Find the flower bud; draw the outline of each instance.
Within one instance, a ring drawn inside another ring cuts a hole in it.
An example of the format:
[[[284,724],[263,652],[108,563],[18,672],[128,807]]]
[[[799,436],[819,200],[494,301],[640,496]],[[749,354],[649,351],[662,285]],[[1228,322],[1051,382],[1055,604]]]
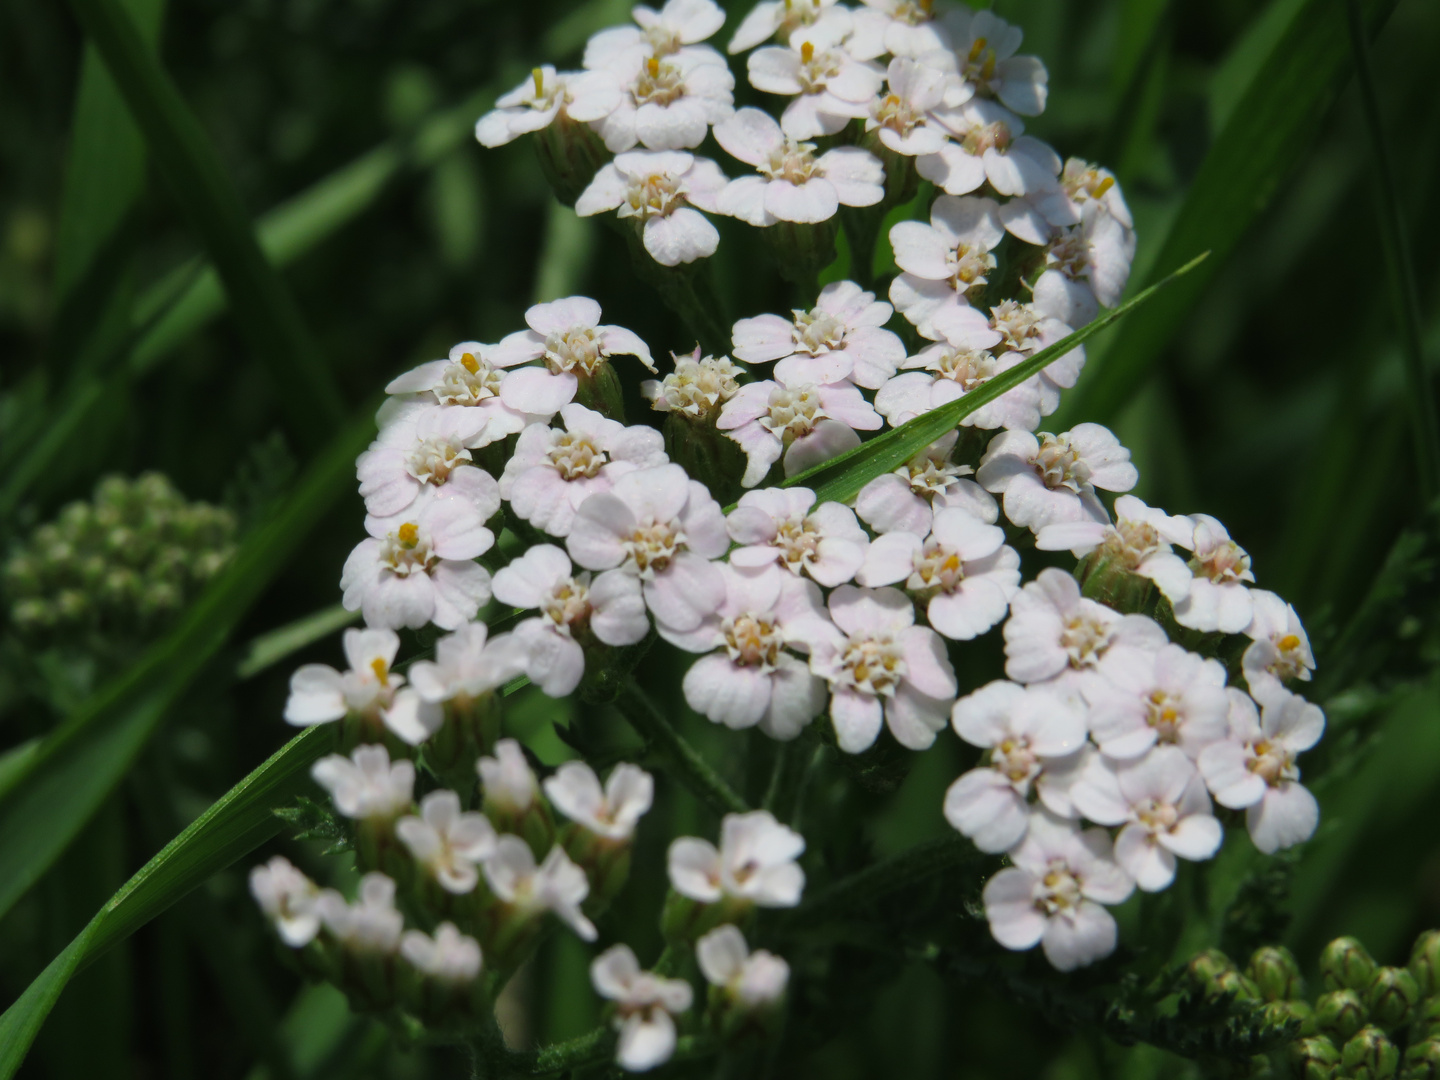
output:
[[[1302,1000],[1279,1000],[1267,1002],[1263,1008],[1264,1015],[1268,1024],[1276,1026],[1293,1022],[1300,1026],[1296,1029],[1303,1034],[1314,1029],[1313,1015],[1314,1011],[1310,1004]]]
[[[1412,1043],[1407,1049],[1403,1058],[1400,1075],[1403,1080],[1440,1080],[1440,1039],[1431,1039]]]
[[[1392,1029],[1406,1023],[1421,999],[1421,993],[1416,979],[1407,968],[1382,967],[1376,971],[1365,993],[1365,1001],[1372,1022],[1383,1028]]]
[[[1387,1080],[1395,1075],[1398,1068],[1400,1056],[1398,1049],[1378,1027],[1367,1026],[1355,1034],[1344,1046],[1342,1052],[1341,1075],[1350,1080]]]
[[[1365,990],[1374,974],[1377,965],[1363,945],[1353,937],[1343,937],[1336,939],[1327,945],[1321,955],[1319,964],[1324,985],[1327,990],[1351,989],[1358,991]]]
[[[1347,1040],[1367,1023],[1367,1014],[1358,993],[1351,990],[1338,990],[1321,995],[1315,1004],[1314,1021],[1317,1030],[1333,1035],[1339,1043]]]
[[[1440,989],[1440,931],[1432,930],[1423,933],[1416,939],[1409,962],[1409,968],[1416,980],[1422,995],[1427,996],[1434,994]]]
[[[1289,950],[1281,946],[1267,946],[1259,949],[1252,955],[1246,973],[1266,1001],[1275,1001],[1294,999],[1300,996],[1303,985],[1297,962]]]
[[[1336,1076],[1341,1060],[1341,1054],[1329,1037],[1319,1036],[1297,1040],[1289,1045],[1289,1056],[1294,1075],[1302,1080],[1331,1080]]]
[[[1417,1014],[1413,1020],[1412,1029],[1410,1033],[1412,1040],[1431,1039],[1440,1039],[1440,996],[1426,998],[1421,1004]]]

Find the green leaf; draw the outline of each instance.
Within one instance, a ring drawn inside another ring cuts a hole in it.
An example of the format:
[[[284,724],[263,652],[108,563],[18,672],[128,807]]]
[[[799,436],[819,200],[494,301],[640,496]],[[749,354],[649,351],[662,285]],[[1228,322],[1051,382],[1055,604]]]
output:
[[[314,727],[295,738],[219,800],[144,866],[0,1017],[0,1080],[8,1080],[19,1070],[34,1039],[70,978],[96,957],[143,926],[219,870],[225,868],[276,834],[283,824],[273,811],[303,790],[307,766],[333,745],[333,731]]]
[[[899,468],[920,451],[956,427],[963,418],[1032,377],[1100,331],[1143,304],[1174,281],[1191,272],[1209,256],[1206,251],[1123,304],[954,401],[915,418],[889,432],[820,465],[786,480],[782,486],[808,485],[815,489],[818,502],[828,501],[849,502],[870,480]]]
[[[236,677],[241,680],[249,678],[270,667],[303,648],[358,620],[361,614],[357,611],[348,611],[339,603],[257,637],[251,642],[236,670]]]
[[[0,917],[46,871],[117,783],[173,705],[201,675],[239,621],[353,481],[353,460],[373,436],[372,405],[337,435],[271,515],[246,535],[233,559],[189,609],[178,625],[119,677],[99,690],[21,763],[5,773],[0,791]]]
[[[1108,348],[1091,359],[1094,372],[1067,401],[1058,422],[1064,426],[1077,419],[1110,421],[1141,385],[1215,275],[1311,145],[1351,67],[1349,39],[1342,5],[1333,0],[1307,0],[1295,9],[1288,26],[1229,113],[1228,120],[1206,156],[1147,277],[1154,282],[1206,249],[1215,255],[1208,265],[1120,330]],[[1364,0],[1365,15],[1371,28],[1383,24],[1397,0]]]

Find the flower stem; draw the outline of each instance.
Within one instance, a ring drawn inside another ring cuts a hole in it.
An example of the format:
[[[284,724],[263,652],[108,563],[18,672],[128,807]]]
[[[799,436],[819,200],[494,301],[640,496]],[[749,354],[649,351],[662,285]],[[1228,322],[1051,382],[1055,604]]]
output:
[[[674,728],[654,703],[634,682],[630,680],[622,690],[616,705],[633,728],[650,743],[659,747],[677,771],[679,779],[703,802],[718,814],[746,812],[751,808]]]

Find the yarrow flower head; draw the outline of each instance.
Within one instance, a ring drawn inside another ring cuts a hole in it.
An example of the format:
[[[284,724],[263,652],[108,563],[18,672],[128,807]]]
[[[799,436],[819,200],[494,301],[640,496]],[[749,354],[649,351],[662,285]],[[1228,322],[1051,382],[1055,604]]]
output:
[[[674,412],[691,420],[702,421],[712,418],[738,390],[740,377],[745,371],[726,357],[702,356],[698,345],[693,354],[673,357],[674,370],[662,380],[648,380],[642,384],[642,394],[659,412]]]
[[[482,964],[481,950],[474,938],[464,934],[451,922],[442,922],[436,929],[433,937],[418,930],[406,930],[400,939],[399,954],[417,971],[428,978],[449,986],[461,986],[471,983],[479,974]]]
[[[502,834],[497,839],[494,853],[481,864],[488,887],[495,896],[524,913],[536,915],[549,911],[554,914],[586,941],[594,941],[599,934],[580,908],[590,891],[584,871],[572,861],[561,847],[554,846],[538,867],[529,845],[517,836]]]
[[[900,273],[890,286],[890,300],[923,337],[939,338],[943,335],[941,314],[953,309],[967,309],[970,291],[985,286],[998,263],[992,252],[1006,236],[995,201],[987,198],[941,196],[931,206],[930,223],[903,221],[890,228],[890,239]],[[975,312],[963,317],[979,322]]]
[[[777,1007],[784,998],[789,979],[789,966],[783,959],[765,950],[750,951],[741,930],[731,924],[724,924],[704,935],[696,943],[696,958],[706,980],[742,1008],[748,1010],[760,1010]]]
[[[1138,481],[1138,472],[1129,460],[1129,453],[1109,430],[1098,424],[1084,423],[1058,436],[1045,433],[1035,435],[1025,431],[1007,431],[993,438],[976,472],[976,480],[987,490],[1003,497],[1004,514],[1013,523],[1036,532],[1052,523],[1090,520],[1105,523],[1110,519],[1094,490],[1127,491]]]
[[[383,873],[370,872],[361,879],[357,901],[349,904],[336,890],[323,890],[316,902],[317,911],[327,932],[346,949],[359,954],[393,954],[399,946],[404,920],[394,903],[396,888],[394,880]]]
[[[594,123],[608,150],[616,154],[631,150],[638,144],[650,150],[681,150],[699,146],[711,127],[732,114],[734,78],[720,54],[709,48],[688,48],[662,55],[644,55],[640,49],[622,50],[604,68],[616,77],[623,89],[619,103],[609,114]]]
[[[719,233],[700,211],[719,212],[718,200],[728,181],[715,162],[680,151],[646,151],[621,152],[612,162],[602,167],[574,205],[577,214],[585,217],[614,210],[619,218],[636,220],[646,252],[659,264],[672,267],[712,255],[718,246]]]
[[[742,546],[729,553],[732,566],[753,570],[776,563],[798,576],[804,574],[826,588],[849,582],[863,563],[870,540],[849,506],[829,501],[816,506],[814,492],[803,487],[756,489],[743,495],[726,521],[730,538]]]
[[[420,815],[402,818],[395,825],[396,834],[416,861],[432,875],[446,891],[457,894],[471,893],[478,881],[478,866],[496,852],[496,834],[488,819],[478,812],[462,811],[459,797],[454,791],[438,790],[427,794],[420,804]]]
[[[819,385],[765,380],[742,385],[724,407],[716,424],[747,453],[748,465],[741,482],[746,488],[758,485],[782,456],[785,475],[794,476],[860,445],[858,430],[876,430],[884,423],[857,388],[846,382]]]
[[[526,414],[508,406],[502,399],[502,389],[507,373],[489,361],[489,348],[477,342],[462,342],[451,349],[448,359],[431,361],[393,379],[385,388],[391,399],[381,410],[378,418],[383,429],[413,411],[433,409],[437,405],[453,410],[440,426],[442,433],[469,449],[483,447],[520,431],[530,420]]]
[[[1254,619],[1254,605],[1248,583],[1255,581],[1249,554],[1231,539],[1223,524],[1208,514],[1190,515],[1194,525],[1193,554],[1189,564],[1193,577],[1185,598],[1175,605],[1175,618],[1180,625],[1196,630],[1242,633]]]
[[[792,32],[785,47],[775,46],[758,49],[750,55],[746,64],[751,85],[762,92],[791,97],[779,121],[784,133],[794,140],[807,140],[840,132],[850,120],[865,117],[883,82],[883,71],[876,65],[858,57],[847,49],[851,23],[837,8],[831,15]]]
[[[617,944],[596,957],[591,966],[591,980],[598,994],[616,1003],[614,1023],[619,1033],[616,1060],[627,1071],[638,1072],[647,1071],[669,1060],[675,1049],[677,1036],[673,1016],[689,1010],[694,994],[689,983],[642,971],[633,951],[625,944]]]
[[[650,809],[653,798],[653,777],[637,766],[625,762],[613,768],[603,788],[593,769],[581,761],[565,762],[544,784],[544,791],[556,809],[588,831],[606,840],[622,843],[631,839],[639,819]]]
[[[778,822],[769,812],[761,810],[742,814],[727,814],[722,822],[720,848],[700,838],[684,837],[675,840],[669,847],[668,866],[671,885],[679,895],[704,903],[715,903],[725,899],[767,907],[793,907],[799,903],[806,876],[796,861],[805,849],[804,837]]]
[[[416,690],[405,687],[405,677],[391,668],[399,648],[399,638],[392,630],[362,630],[347,628],[342,639],[350,669],[342,673],[324,664],[305,664],[292,674],[284,715],[287,722],[297,726],[310,726],[354,716],[383,726],[413,745],[422,742],[438,721]]]
[[[812,310],[795,310],[789,320],[777,315],[763,315],[735,322],[732,341],[734,355],[747,363],[777,362],[773,375],[781,383],[837,384],[846,381],[870,390],[882,386],[905,360],[905,346],[897,335],[883,328],[894,309],[851,281],[839,281],[824,285]]]
[[[336,754],[320,759],[312,768],[312,777],[330,793],[337,809],[343,815],[352,819],[389,822],[411,807],[416,769],[411,761],[402,759],[392,762],[385,748],[379,745],[363,745],[355,748],[349,758]]]
[[[1000,510],[992,497],[974,482],[963,478],[974,472],[970,466],[952,462],[951,453],[957,440],[957,433],[951,432],[924,449],[901,468],[870,481],[856,497],[856,514],[877,532],[907,531],[923,537],[929,532],[935,511],[950,507],[967,508],[984,523],[995,523]]]
[[[314,883],[283,857],[276,855],[263,865],[253,868],[249,877],[250,890],[265,915],[270,918],[284,943],[293,948],[302,947],[314,939],[320,928],[321,921],[315,905],[321,891]]]
[[[582,65],[588,69],[605,68],[626,55],[655,58],[713,52],[708,47],[703,50],[691,48],[711,37],[724,25],[725,13],[713,0],[668,0],[659,10],[639,4],[630,10],[636,26],[611,27],[594,34],[587,43]]]
[[[507,144],[522,135],[542,130],[559,120],[566,119],[581,123],[601,121],[621,105],[622,90],[614,75],[607,71],[559,72],[549,64],[534,68],[529,78],[496,100],[495,109],[481,117],[475,128],[476,139],[484,146],[492,148]]]

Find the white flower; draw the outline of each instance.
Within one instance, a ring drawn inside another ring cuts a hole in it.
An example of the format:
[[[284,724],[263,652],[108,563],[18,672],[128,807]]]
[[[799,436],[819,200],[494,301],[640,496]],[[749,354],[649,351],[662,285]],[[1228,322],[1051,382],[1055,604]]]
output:
[[[837,133],[852,119],[865,117],[884,80],[880,67],[852,55],[843,44],[850,30],[850,20],[835,8],[811,26],[797,29],[789,37],[788,47],[773,46],[758,49],[747,58],[750,85],[763,92],[793,97],[781,116],[781,126],[787,136],[800,141]]]
[[[1075,816],[1067,790],[1086,743],[1085,717],[1072,701],[1043,686],[1023,687],[1011,682],[995,681],[956,702],[951,717],[955,732],[968,743],[989,750],[987,763],[960,776],[947,791],[943,806],[946,820],[985,853],[1008,851],[1023,839],[1031,821],[1030,798],[1032,790],[1046,807],[1062,817]]]
[[[949,308],[968,308],[967,295],[970,289],[984,286],[997,264],[992,251],[1004,239],[1005,231],[999,217],[997,204],[989,198],[938,196],[931,205],[930,222],[902,221],[890,228],[889,236],[897,266],[903,271],[891,283],[889,299],[923,337],[938,338],[943,335],[935,319]],[[984,319],[974,312],[966,318],[981,324]]]
[[[314,780],[329,792],[338,811],[344,816],[359,820],[389,821],[411,807],[415,772],[414,762],[404,759],[392,762],[384,746],[367,744],[356,747],[349,758],[336,754],[325,756],[312,766],[311,774]]]
[[[308,944],[319,931],[320,919],[314,908],[320,891],[313,882],[282,856],[276,855],[263,865],[254,867],[249,874],[249,889],[265,915],[273,922],[282,941],[289,947],[298,948]]]
[[[611,841],[629,841],[639,820],[650,808],[653,800],[653,778],[634,764],[621,763],[612,770],[603,789],[593,769],[583,762],[571,761],[561,765],[553,775],[544,781],[544,791],[556,809],[591,833]]]
[[[481,865],[489,888],[498,898],[524,912],[538,914],[551,911],[587,942],[595,940],[598,931],[581,910],[581,905],[589,894],[589,887],[585,872],[571,860],[560,846],[553,846],[543,861],[537,868],[533,854],[524,840],[507,833],[497,837],[495,853]]]
[[[1210,515],[1189,515],[1194,524],[1193,556],[1189,563],[1193,576],[1188,593],[1182,601],[1174,605],[1175,619],[1181,626],[1208,632],[1241,633],[1250,625],[1254,616],[1253,596],[1245,583],[1254,581],[1248,553],[1231,539],[1224,525]]]
[[[1168,643],[1164,630],[1153,619],[1137,614],[1125,615],[1083,596],[1073,575],[1054,567],[1044,569],[1011,600],[1011,616],[1004,627],[1007,677],[1024,684],[1059,679],[1066,688],[1079,688],[1078,675],[1093,670],[1113,647],[1153,651]]]
[[[1008,109],[1025,116],[1039,115],[1044,110],[1048,92],[1048,74],[1042,62],[1035,57],[1015,55],[1023,39],[1022,30],[998,17],[991,10],[971,11],[962,9],[954,11],[943,20],[943,26],[948,32],[958,73],[978,97],[997,99]],[[934,57],[926,57],[927,62],[933,62]]]
[[[476,765],[481,782],[486,806],[494,806],[511,816],[522,816],[530,807],[539,793],[539,785],[518,742],[507,738],[496,741],[494,757],[483,756],[478,759]]]
[[[888,52],[894,55],[916,57],[934,53],[949,46],[950,36],[937,20],[937,16],[948,15],[954,11],[954,5],[941,0],[937,3],[927,0],[864,0],[866,7],[857,10],[855,37],[869,43],[868,51],[872,56]]]
[[[390,670],[399,646],[399,638],[392,630],[348,629],[341,638],[350,668],[343,674],[324,664],[305,664],[293,673],[284,715],[287,722],[297,726],[309,726],[338,720],[350,714],[378,721],[412,745],[419,745],[439,724],[441,717],[412,689],[404,687],[405,677]]]
[[[1058,187],[1007,201],[1000,210],[1008,231],[1028,243],[1044,246],[1054,229],[1077,225],[1086,214],[1102,214],[1111,217],[1133,236],[1133,220],[1114,175],[1109,170],[1076,158],[1065,161]]]
[[[611,72],[595,71],[557,73],[551,65],[533,68],[530,78],[497,99],[495,108],[480,118],[475,125],[475,136],[482,145],[491,148],[506,144],[524,134],[541,130],[563,117],[576,122],[589,122],[601,120],[619,106],[622,96],[619,84]]]
[[[905,594],[892,588],[870,590],[842,584],[829,595],[828,607],[833,624],[816,620],[809,642],[811,670],[831,683],[830,713],[841,751],[855,754],[870,748],[880,733],[882,716],[900,745],[916,750],[928,748],[945,723],[957,684],[941,638],[929,627],[914,626],[914,607]]]
[[[386,394],[397,396],[380,411],[385,426],[397,422],[410,409],[437,404],[463,410],[446,419],[443,427],[469,449],[479,448],[518,432],[529,422],[545,417],[530,417],[506,405],[500,394],[507,373],[488,362],[488,347],[475,342],[463,342],[450,349],[449,359],[431,361],[393,379],[386,387]]]
[[[935,152],[916,158],[916,171],[951,195],[965,195],[988,183],[999,195],[1022,196],[1055,189],[1062,162],[1056,152],[1044,142],[1024,134],[1024,123],[1009,110],[988,100],[973,99],[941,115],[944,125],[954,137]]]
[[[1139,760],[1117,764],[1097,755],[1070,790],[1075,806],[1088,819],[1105,826],[1123,826],[1115,839],[1114,858],[1143,891],[1154,892],[1167,888],[1174,879],[1177,857],[1199,862],[1213,857],[1223,841],[1223,828],[1211,812],[1211,804],[1202,779],[1191,759],[1176,746],[1159,746]]]
[[[885,147],[896,154],[912,156],[938,153],[948,140],[947,130],[931,113],[944,105],[948,80],[946,73],[928,64],[898,56],[890,62],[887,72],[887,92],[875,100],[865,123],[866,131],[878,131],[878,138]]]
[[[494,576],[495,599],[520,608],[539,608],[540,616],[520,622],[511,634],[520,647],[527,676],[550,697],[565,697],[574,690],[584,672],[584,651],[574,637],[587,627],[600,641],[612,645],[630,645],[642,640],[650,627],[638,578],[620,569],[604,572],[593,579],[588,571],[573,575],[570,560],[563,550],[551,545],[535,545]]]
[[[840,503],[827,502],[815,507],[815,493],[808,488],[766,488],[744,493],[726,521],[730,539],[743,546],[731,551],[728,561],[735,566],[751,570],[777,561],[795,575],[806,574],[824,587],[832,587],[851,580],[863,561],[870,539],[857,522],[854,511]]]
[[[447,921],[440,923],[432,937],[418,930],[406,930],[400,941],[399,953],[414,969],[432,979],[456,986],[470,983],[478,976],[482,963],[480,946],[474,939],[461,933],[454,924]]]
[[[1070,335],[1071,328],[1050,305],[1053,298],[1040,294],[1029,304],[1007,299],[992,308],[986,325],[1001,336],[1000,349],[1016,352],[1028,357]],[[1042,410],[1047,416],[1058,405],[1059,391],[1074,386],[1086,362],[1085,346],[1077,346],[1051,362],[1040,374]],[[968,328],[969,310],[962,308],[949,308],[937,315],[937,329],[948,339],[953,339],[957,330]],[[967,321],[963,324],[956,322],[961,316]]]
[[[899,336],[883,328],[894,308],[848,280],[826,284],[811,311],[794,310],[790,319],[768,314],[735,322],[732,341],[734,355],[747,363],[778,361],[773,373],[779,382],[837,383],[846,380],[868,389],[878,388],[895,373],[896,367],[905,360],[905,347]]]
[[[1036,532],[1052,523],[1090,520],[1106,523],[1110,517],[1095,493],[1095,488],[1124,492],[1135,486],[1139,473],[1129,459],[1129,452],[1105,426],[1085,422],[1058,436],[1047,433],[1033,434],[1026,431],[1005,431],[992,439],[975,475],[978,483],[990,492],[1003,496],[1004,513],[1011,522]]]
[[[403,410],[395,420],[382,429],[370,448],[357,458],[357,476],[368,514],[385,517],[405,510],[428,488],[442,490],[447,494],[466,499],[485,512],[492,504],[498,508],[495,480],[485,471],[473,465],[469,450],[460,435],[472,429],[465,410],[433,406]]]
[[[677,54],[685,55],[695,51],[687,48],[706,40],[720,29],[725,19],[725,12],[710,0],[668,0],[659,11],[641,4],[631,9],[631,15],[638,26],[611,27],[592,35],[586,46],[582,65],[588,69],[607,67],[626,56],[663,57]]]
[[[598,994],[616,1003],[614,1025],[619,1032],[616,1059],[622,1068],[632,1072],[648,1071],[669,1060],[674,1051],[677,1037],[673,1016],[691,1008],[693,992],[689,982],[663,977],[640,969],[634,952],[625,944],[617,944],[595,958],[591,965],[591,981]]]
[[[1091,734],[1105,755],[1125,759],[1137,757],[1159,743],[1176,743],[1194,760],[1206,746],[1225,737],[1228,706],[1225,668],[1219,661],[1194,654],[1177,645],[1167,643],[1156,649],[1112,648],[1100,663],[1098,677],[1086,681],[1083,692],[1090,707]]]
[[[731,924],[724,924],[702,936],[696,942],[696,959],[707,982],[723,991],[744,1009],[763,1009],[776,1006],[783,1000],[789,980],[789,966],[783,959],[765,950],[750,951],[741,930]]]
[[[1020,588],[1019,553],[1004,544],[1005,532],[962,508],[942,508],[935,512],[929,534],[923,537],[903,530],[883,534],[872,543],[855,581],[868,588],[899,583],[919,602],[925,602],[928,622],[936,631],[953,640],[969,640],[984,633],[1004,618],[1011,599]]]
[[[859,493],[856,500],[856,514],[877,532],[908,531],[922,536],[929,532],[934,510],[950,507],[965,507],[986,523],[996,522],[999,511],[994,499],[974,482],[962,478],[973,471],[970,466],[953,463],[948,459],[958,435],[952,431],[926,448],[899,469],[871,480]]]
[[[719,199],[719,211],[758,227],[768,227],[779,221],[814,224],[831,219],[842,205],[860,207],[877,204],[884,196],[884,170],[877,158],[859,147],[836,147],[816,156],[814,144],[786,136],[777,122],[758,108],[742,108],[714,126],[715,140],[733,157],[756,168],[760,174],[731,180]]]
[[[760,810],[741,814],[727,814],[722,821],[720,848],[696,837],[679,837],[670,844],[667,861],[670,883],[678,894],[703,903],[715,903],[725,898],[749,902],[761,907],[794,907],[799,903],[806,876],[795,860],[805,851],[805,838],[777,821],[768,811]]]
[[[1277,595],[1265,590],[1250,590],[1254,616],[1244,632],[1252,641],[1243,654],[1241,666],[1251,690],[1269,689],[1295,678],[1308,681],[1315,666],[1315,661],[1306,632],[1294,608]]]
[[[918,416],[965,396],[1026,359],[1023,355],[1012,351],[994,355],[986,345],[940,342],[927,347],[901,365],[909,369],[887,381],[876,393],[874,406],[895,428]],[[959,425],[983,429],[1034,430],[1042,418],[1058,407],[1058,393],[1048,389],[1037,375],[961,418]],[[999,341],[999,335],[986,330],[991,344]]]
[[[1325,719],[1320,708],[1278,686],[1259,691],[1261,710],[1258,714],[1254,702],[1237,690],[1231,690],[1228,735],[1204,749],[1199,760],[1200,769],[1216,801],[1232,809],[1246,809],[1248,830],[1257,848],[1267,854],[1298,844],[1312,835],[1318,823],[1319,807],[1313,795],[1300,784],[1300,772],[1295,756],[1315,745],[1323,734]]]
[[[718,232],[699,210],[718,212],[717,201],[728,180],[713,161],[677,151],[633,151],[621,154],[600,169],[574,206],[577,215],[584,217],[616,209],[618,217],[639,219],[646,251],[661,265],[674,266],[713,254],[718,244]]]
[[[1116,946],[1117,930],[1112,916],[1101,906],[1121,903],[1134,891],[1132,882],[1114,861],[1110,837],[1101,829],[1080,830],[1067,823],[1039,813],[1030,824],[1024,841],[1010,856],[1014,865],[997,873],[985,886],[983,897],[992,934],[1004,948],[1020,951],[1042,943],[1047,960],[1060,971],[1074,970],[1110,954]]]
[[[600,324],[601,306],[589,297],[575,296],[529,307],[525,317],[529,330],[514,332],[489,350],[487,358],[493,366],[506,369],[541,359],[544,367],[528,367],[510,371],[500,388],[501,399],[514,410],[533,415],[551,415],[573,400],[581,378],[591,378],[612,356],[633,355],[651,371],[655,370],[648,346],[634,332],[619,326]]]
[[[876,430],[884,423],[856,387],[848,383],[818,385],[805,383],[789,384],[767,380],[743,384],[722,410],[716,425],[745,451],[749,463],[740,483],[749,488],[760,483],[783,453],[785,476],[794,476],[860,445],[857,430]]]
[[[811,25],[835,5],[837,0],[761,0],[746,15],[726,48],[731,55],[749,50],[774,38],[786,39],[796,30]]]
[[[415,860],[449,892],[459,894],[471,893],[478,881],[478,865],[496,851],[496,833],[488,819],[479,812],[462,812],[459,797],[455,792],[443,789],[430,792],[420,803],[420,817],[408,816],[396,822],[395,831]]]
[[[1194,524],[1189,518],[1169,515],[1133,496],[1123,495],[1115,500],[1116,523],[1112,525],[1094,520],[1059,522],[1042,527],[1036,535],[1035,548],[1046,551],[1068,550],[1078,558],[1083,558],[1099,548],[1100,557],[1133,573],[1151,579],[1172,604],[1182,601],[1189,593],[1192,575],[1184,560],[1173,553],[1172,544],[1187,548],[1193,544]]]
[[[721,509],[702,484],[691,480],[679,465],[669,464],[628,473],[617,480],[611,492],[592,494],[581,507],[567,543],[571,557],[580,565],[597,571],[621,566],[639,578],[647,606],[659,621],[678,631],[691,630],[718,607],[725,590],[718,571],[708,560],[722,556],[730,546]]]
[[[425,701],[437,704],[457,700],[468,701],[494,690],[522,673],[525,661],[521,643],[511,635],[503,634],[490,638],[485,624],[476,622],[468,624],[435,642],[435,661],[416,661],[410,668],[412,684]]]
[[[1097,306],[1114,307],[1119,301],[1129,277],[1134,253],[1134,233],[1106,214],[1088,213],[1078,225],[1058,230],[1046,241],[1045,270],[1033,288],[1038,301],[1043,301],[1053,290],[1054,298],[1048,304],[1063,321],[1072,326],[1082,326],[1097,315]]]
[[[685,696],[692,709],[711,720],[736,730],[758,725],[769,736],[784,740],[792,739],[825,707],[825,685],[812,675],[806,662],[785,651],[787,645],[804,642],[794,628],[823,615],[817,586],[773,565],[747,570],[721,564],[720,570],[727,592],[716,613],[704,619],[695,630],[681,634],[661,627],[661,634],[674,645],[694,653],[711,652],[691,665],[682,683]]]
[[[371,872],[362,877],[356,902],[349,905],[338,892],[328,889],[322,891],[316,902],[317,910],[328,932],[346,948],[354,951],[386,954],[393,953],[398,946],[404,922],[402,914],[394,907],[395,882],[383,873]]]
[[[678,413],[694,420],[703,420],[715,413],[739,388],[738,378],[745,371],[726,357],[701,356],[698,344],[693,354],[673,356],[674,371],[660,380],[648,380],[642,383],[642,394],[656,411]]]
[[[500,479],[498,490],[519,517],[548,534],[562,538],[568,535],[579,507],[590,494],[610,490],[617,477],[638,469],[667,463],[661,433],[645,425],[624,426],[574,402],[561,408],[564,430],[534,424],[523,430]]]
[[[733,112],[734,78],[722,56],[710,48],[688,48],[666,56],[643,56],[636,50],[616,56],[605,68],[619,80],[624,94],[614,110],[593,124],[611,153],[627,152],[639,144],[650,150],[680,150],[696,147],[705,139],[711,125],[723,120]]]
[[[421,627],[430,622],[450,631],[468,622],[490,598],[490,574],[473,560],[493,546],[494,535],[485,525],[486,515],[469,499],[425,493],[397,516],[383,518],[367,517],[365,526],[372,536],[358,544],[347,559],[342,572],[343,605],[349,611],[361,610],[368,626],[388,628]]]

